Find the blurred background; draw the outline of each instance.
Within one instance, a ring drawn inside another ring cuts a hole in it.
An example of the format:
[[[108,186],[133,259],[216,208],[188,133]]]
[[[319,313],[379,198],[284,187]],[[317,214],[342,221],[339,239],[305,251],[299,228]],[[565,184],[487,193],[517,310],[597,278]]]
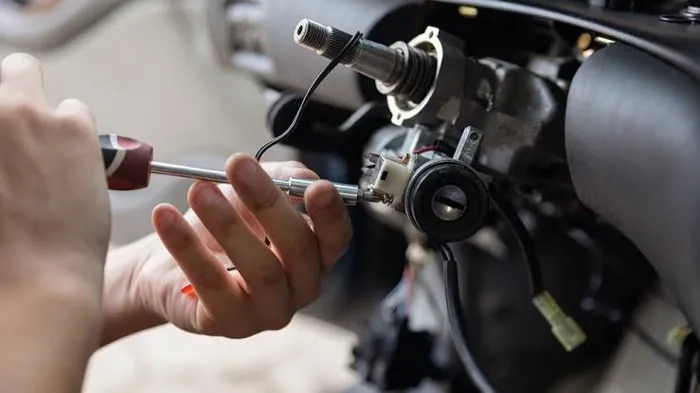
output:
[[[80,98],[91,107],[98,120],[101,133],[117,133],[134,137],[153,144],[158,160],[219,169],[229,155],[235,152],[253,152],[270,137],[265,128],[265,111],[262,94],[256,85],[244,76],[221,70],[212,60],[205,35],[202,1],[143,0],[127,2],[86,33],[49,52],[25,47],[0,46],[0,57],[15,51],[27,51],[40,59],[44,65],[47,95],[53,104],[70,97]],[[235,341],[193,336],[167,326],[123,340],[98,352],[91,362],[85,388],[85,393],[129,392],[134,393],[179,392],[281,392],[292,393],[337,392],[352,384],[354,379],[348,367],[354,337],[351,333],[312,318],[300,316],[286,330],[257,336],[249,340]],[[185,194],[190,182],[155,176],[149,189],[124,193],[111,193],[114,215],[113,244],[124,244],[151,232],[150,211],[158,202],[169,202],[185,209]],[[269,151],[268,159],[290,159],[294,154],[282,146]],[[91,0],[91,8],[110,7],[110,1]],[[13,27],[0,18],[0,30]]]

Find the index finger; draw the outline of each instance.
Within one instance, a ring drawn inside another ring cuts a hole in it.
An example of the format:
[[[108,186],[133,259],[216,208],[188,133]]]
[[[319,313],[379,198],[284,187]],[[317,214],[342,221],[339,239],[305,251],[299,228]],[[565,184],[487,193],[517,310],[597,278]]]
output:
[[[43,73],[40,62],[35,58],[29,55],[21,53],[17,53],[6,56],[0,63],[0,89],[11,92],[11,94],[20,96],[28,100],[34,104],[45,105]]]

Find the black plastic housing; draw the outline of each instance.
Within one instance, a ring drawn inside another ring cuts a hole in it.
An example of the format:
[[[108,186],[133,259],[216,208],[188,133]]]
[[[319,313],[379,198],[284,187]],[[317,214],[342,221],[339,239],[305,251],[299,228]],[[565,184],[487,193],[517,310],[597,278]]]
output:
[[[700,84],[693,78],[667,63],[629,46],[614,44],[598,52],[586,61],[578,71],[571,86],[566,118],[566,144],[569,167],[576,191],[582,201],[624,233],[646,256],[672,291],[695,328],[700,328]]]

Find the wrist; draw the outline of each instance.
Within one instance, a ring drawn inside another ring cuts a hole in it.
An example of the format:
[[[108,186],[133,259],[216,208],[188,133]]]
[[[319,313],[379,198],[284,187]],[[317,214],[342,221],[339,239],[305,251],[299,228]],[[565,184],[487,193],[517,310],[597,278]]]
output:
[[[0,304],[3,316],[0,322],[0,329],[3,333],[0,342],[6,353],[3,365],[11,365],[12,373],[5,376],[3,382],[9,390],[24,391],[27,386],[33,386],[33,391],[79,391],[89,358],[97,348],[102,325],[102,271],[103,262],[98,259],[87,261],[83,274],[66,274],[65,270],[53,268],[61,258],[55,257],[48,261],[43,257],[46,268],[36,272],[24,272],[19,270],[3,276],[3,289]],[[30,263],[26,255],[23,259],[9,261]],[[72,263],[78,261],[72,255],[68,260]],[[92,262],[99,267],[93,269],[88,267]],[[37,381],[37,374],[43,377]]]
[[[143,302],[137,287],[136,275],[151,256],[153,249],[158,247],[159,239],[153,235],[149,235],[133,243],[110,251],[108,255],[105,270],[105,281],[103,299],[103,327],[100,345],[104,346],[132,334],[158,326],[166,322],[161,317],[147,307],[149,306]]]
[[[57,252],[53,252],[49,255],[20,247],[15,250],[4,250],[0,255],[0,259],[4,265],[0,272],[0,299],[37,302],[51,307],[57,304],[80,305],[91,311],[100,312],[102,295],[104,258],[92,257],[88,254]]]

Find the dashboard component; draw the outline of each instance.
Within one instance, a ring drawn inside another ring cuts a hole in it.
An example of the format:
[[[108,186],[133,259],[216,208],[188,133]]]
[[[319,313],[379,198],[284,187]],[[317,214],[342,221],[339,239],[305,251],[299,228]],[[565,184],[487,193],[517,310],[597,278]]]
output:
[[[399,42],[387,47],[349,37],[347,33],[304,18],[294,29],[296,44],[315,50],[318,55],[330,58],[368,76],[375,76],[377,89],[385,94],[394,125],[401,126],[409,123],[414,127],[404,135],[400,155],[388,150],[368,154],[370,164],[366,167],[368,190],[390,204],[394,210],[404,212],[413,226],[441,250],[446,267],[456,263],[447,244],[467,239],[483,227],[489,208],[489,200],[493,199],[518,238],[532,284],[533,303],[551,326],[551,331],[568,352],[584,343],[586,336],[578,325],[560,307],[543,285],[537,256],[529,234],[508,201],[491,194],[497,191],[486,186],[486,178],[472,168],[484,133],[469,125],[462,131],[452,157],[446,156],[437,143],[449,142],[461,125],[478,122],[479,114],[486,118],[496,107],[492,103],[512,94],[507,78],[498,77],[498,69],[468,58],[461,52],[462,42],[430,26],[407,44]],[[464,340],[465,329],[453,330],[462,362],[468,370],[474,367]],[[431,146],[419,146],[421,135],[432,135],[436,144]],[[374,62],[377,53],[382,53],[385,60]],[[461,318],[459,313],[451,313],[450,318]],[[448,295],[458,295],[458,291],[447,290]],[[424,65],[412,68],[406,65],[411,63]],[[401,88],[390,87],[387,83],[399,84]],[[461,326],[459,321],[452,324],[453,328]],[[457,274],[454,267],[446,271]],[[355,50],[345,49],[354,44]],[[373,48],[364,54],[364,48]],[[426,94],[414,95],[423,90]],[[513,123],[519,125],[517,117]],[[502,68],[518,69],[513,66]]]
[[[614,214],[597,216],[594,199],[605,193],[593,192],[591,199],[579,198],[582,185],[571,176],[585,179],[603,170],[598,161],[584,174],[575,174],[576,157],[568,144],[577,139],[568,135],[571,93],[585,88],[571,77],[620,42],[630,42],[672,64],[679,65],[692,54],[685,45],[667,46],[675,39],[688,35],[660,16],[679,12],[688,16],[687,3],[677,8],[665,7],[669,2],[633,2],[453,0],[459,7],[433,1],[420,32],[405,41],[365,38],[358,47],[340,61],[346,68],[373,82],[376,95],[365,94],[367,101],[385,101],[393,126],[379,126],[366,142],[362,186],[382,196],[388,204],[368,206],[375,216],[406,233],[407,238],[426,244],[468,240],[477,247],[494,251],[497,260],[505,260],[523,236],[532,237],[542,228],[557,233],[578,231],[594,238],[598,230],[609,230],[621,219]],[[595,330],[589,335],[593,318],[621,315],[621,306],[607,310],[608,305],[577,309],[575,296],[560,308],[551,295],[571,294],[571,288],[552,290],[543,288],[539,279],[530,281],[531,300],[550,324],[553,334],[567,352],[582,346],[584,341],[602,345]],[[296,43],[319,54],[318,58],[332,58],[350,36],[341,29],[353,30],[357,27],[333,23],[326,25],[304,18],[293,30]],[[632,245],[596,238],[584,246],[594,255],[603,255],[603,259]],[[480,236],[490,230],[507,251],[499,251]],[[491,299],[487,296],[474,306],[478,318]],[[452,288],[457,287],[455,263],[447,270]],[[516,33],[497,31],[506,21],[514,23]],[[519,242],[527,255],[533,256],[534,242]],[[591,273],[591,293],[598,293],[598,273]],[[540,271],[536,258],[527,258],[531,273]],[[586,321],[582,328],[560,310],[572,310],[573,319]],[[642,21],[654,21],[650,32],[641,32]],[[615,83],[608,79],[607,87],[614,88],[626,79],[620,75]],[[632,181],[618,172],[618,187]],[[337,98],[317,97],[326,104],[337,105]],[[577,45],[586,34],[595,45]],[[492,213],[491,204],[497,212],[511,211],[506,218]],[[460,356],[466,369],[470,368],[469,356]],[[485,365],[486,374],[493,373],[497,365]],[[610,318],[610,323],[626,323],[622,317]],[[609,129],[597,119],[598,130]],[[695,65],[685,62],[688,73]],[[595,99],[605,104],[605,95]],[[584,139],[596,134],[590,131]],[[589,110],[587,116],[597,116]]]
[[[700,326],[700,285],[700,266],[697,262],[699,229],[697,212],[700,199],[700,184],[692,179],[700,178],[700,117],[696,109],[700,104],[700,86],[691,77],[655,58],[629,46],[616,44],[599,51],[583,65],[572,82],[567,113],[566,142],[569,165],[576,190],[582,201],[630,238],[654,266],[673,292],[693,325]]]
[[[483,226],[486,215],[489,210],[489,198],[486,185],[477,173],[468,166],[455,160],[447,159],[443,160],[434,160],[420,167],[413,176],[406,190],[404,201],[407,216],[413,225],[435,242],[445,243],[463,240],[473,235]]]
[[[563,135],[563,112],[565,96],[561,88],[554,83],[518,66],[491,58],[477,60],[466,57],[462,50],[465,43],[433,27],[429,27],[407,43],[399,41],[389,47],[363,40],[363,45],[383,53],[384,58],[395,61],[373,62],[374,56],[360,56],[361,50],[346,59],[345,64],[352,69],[369,76],[375,76],[376,89],[384,94],[395,125],[407,127],[420,126],[439,130],[433,135],[444,134],[444,140],[458,141],[466,126],[484,130],[480,143],[482,152],[478,163],[502,175],[517,175],[520,181],[537,181],[526,177],[528,173],[544,170],[565,172]],[[294,31],[297,44],[316,51],[323,56],[330,56],[335,52],[327,50],[332,40],[334,47],[346,43],[349,35],[333,27],[325,26],[311,20],[302,20]]]
[[[476,74],[467,69],[467,58],[462,54],[460,41],[433,27],[428,27],[424,33],[419,35],[409,42],[396,42],[389,47],[367,41],[359,48],[356,55],[348,59],[346,64],[356,71],[372,78],[376,81],[377,90],[386,95],[388,104],[393,116],[392,121],[398,125],[404,125],[420,123],[431,123],[436,120],[453,121],[458,115],[464,90],[464,74],[472,76]],[[308,20],[303,20],[297,28],[296,42],[326,57],[334,53],[324,49],[331,46],[341,46],[343,42],[349,42],[349,34],[332,27],[327,27]],[[376,55],[362,53],[365,47],[372,48],[372,52],[383,55],[384,61],[375,61]],[[485,92],[489,87],[483,86]]]

